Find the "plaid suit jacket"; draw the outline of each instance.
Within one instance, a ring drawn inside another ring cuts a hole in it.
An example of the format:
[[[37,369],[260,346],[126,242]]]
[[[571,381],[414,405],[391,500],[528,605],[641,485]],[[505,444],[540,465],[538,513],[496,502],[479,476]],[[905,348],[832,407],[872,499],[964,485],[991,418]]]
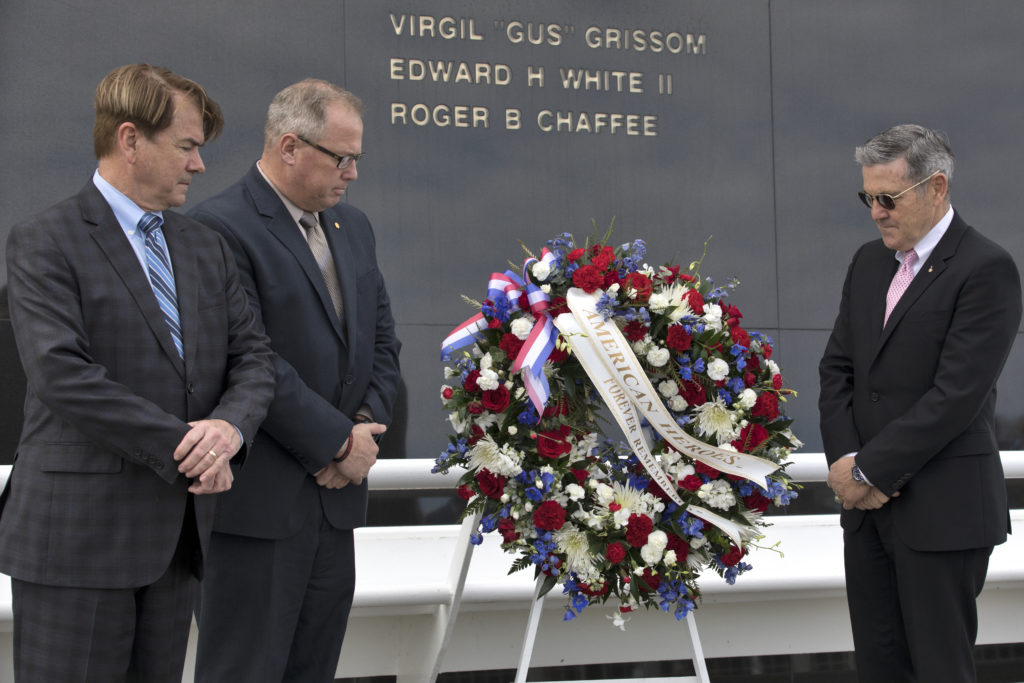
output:
[[[174,266],[185,352],[184,361],[178,356],[147,278],[112,211],[91,181],[80,193],[13,228],[7,246],[11,318],[27,381],[24,425],[11,477],[0,501],[0,570],[18,579],[42,584],[99,588],[122,588],[152,584],[167,568],[183,525],[189,482],[180,475],[171,454],[189,428],[188,421],[220,417],[236,426],[250,445],[273,394],[273,372],[267,340],[249,308],[231,254],[219,235],[180,215],[165,211],[164,233]],[[212,527],[214,496],[195,496],[198,531],[203,550]]]

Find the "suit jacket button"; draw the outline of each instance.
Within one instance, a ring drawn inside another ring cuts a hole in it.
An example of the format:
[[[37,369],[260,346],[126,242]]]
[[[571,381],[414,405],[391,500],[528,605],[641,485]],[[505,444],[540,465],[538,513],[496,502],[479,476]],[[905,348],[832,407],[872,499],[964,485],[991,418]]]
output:
[[[191,394],[194,393],[195,387],[194,388],[194,383],[190,382],[189,382],[186,387],[187,393]]]
[[[870,400],[873,402],[878,402],[879,400],[879,394],[876,392],[872,392],[870,395]]]
[[[351,374],[347,374],[344,378],[344,383],[347,385],[351,385],[354,381],[355,377]]]

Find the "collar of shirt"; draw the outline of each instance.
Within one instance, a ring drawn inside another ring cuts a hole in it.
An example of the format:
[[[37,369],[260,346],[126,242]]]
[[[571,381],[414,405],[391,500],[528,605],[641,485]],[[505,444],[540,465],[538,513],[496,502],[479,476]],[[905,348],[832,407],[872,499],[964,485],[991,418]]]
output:
[[[918,258],[914,265],[914,272],[915,276],[919,273],[924,264],[928,259],[935,247],[944,235],[951,223],[954,213],[952,206],[950,206],[946,213],[940,220],[913,248],[917,254]],[[902,264],[905,252],[896,252],[895,257]]]
[[[145,237],[137,227],[139,222],[145,211],[101,176],[97,168],[93,176],[93,184],[104,198],[113,211],[114,215],[129,241],[141,265],[146,269],[145,244]],[[156,210],[155,214],[162,216],[162,212]]]
[[[257,161],[256,166],[261,175],[268,184],[274,191],[280,199],[292,218],[305,240],[306,230],[299,224],[299,220],[306,211],[297,206],[287,198],[265,174],[260,166],[259,161]],[[319,217],[314,214],[318,221]]]

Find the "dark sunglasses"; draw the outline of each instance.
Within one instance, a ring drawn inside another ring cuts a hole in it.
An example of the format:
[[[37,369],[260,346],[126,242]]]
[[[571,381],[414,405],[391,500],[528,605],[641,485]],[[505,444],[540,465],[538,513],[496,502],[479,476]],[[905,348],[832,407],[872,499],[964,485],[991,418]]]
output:
[[[935,172],[901,192],[895,195],[881,193],[876,195],[872,195],[862,190],[857,193],[861,200],[869,209],[873,208],[873,204],[876,200],[881,207],[886,210],[893,210],[898,199],[911,190],[921,185],[942,171],[936,170]]]

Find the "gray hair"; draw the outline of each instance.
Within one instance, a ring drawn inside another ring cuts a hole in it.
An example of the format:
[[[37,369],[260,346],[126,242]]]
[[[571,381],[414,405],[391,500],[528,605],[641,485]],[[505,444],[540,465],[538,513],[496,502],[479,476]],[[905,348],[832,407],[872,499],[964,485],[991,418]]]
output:
[[[873,137],[855,149],[855,160],[862,166],[873,166],[887,163],[900,159],[906,159],[908,181],[915,182],[922,180],[939,171],[945,174],[947,181],[951,181],[954,169],[954,156],[945,134],[914,124],[905,124],[895,126]]]
[[[274,97],[268,109],[265,127],[265,146],[270,146],[288,132],[316,141],[322,137],[326,123],[327,106],[334,103],[342,103],[362,118],[364,108],[360,99],[350,92],[329,82],[317,79],[305,79],[282,90]]]

